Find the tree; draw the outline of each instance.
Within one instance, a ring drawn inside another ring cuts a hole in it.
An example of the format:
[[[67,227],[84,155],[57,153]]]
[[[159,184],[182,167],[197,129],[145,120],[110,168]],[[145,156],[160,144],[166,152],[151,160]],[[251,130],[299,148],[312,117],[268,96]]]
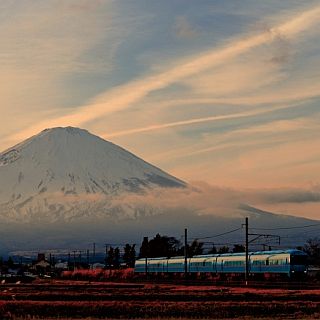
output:
[[[311,238],[313,239],[308,239],[304,247],[304,251],[309,255],[311,265],[312,264],[316,264],[320,265],[320,239],[318,238]]]
[[[192,245],[187,245],[187,253],[188,257],[192,257],[196,255],[200,255],[203,254],[203,243],[196,240],[195,240],[190,244]],[[184,246],[183,246],[176,252],[180,255],[184,255]]]
[[[14,262],[11,256],[8,258],[7,265],[10,269],[11,268],[14,266]]]
[[[113,247],[110,247],[108,251],[108,253],[106,259],[106,263],[107,267],[111,268],[114,264],[114,256],[115,256]]]
[[[131,247],[130,244],[126,244],[124,248],[124,250],[123,259],[127,266],[132,268],[133,266],[134,268],[135,261],[135,257],[136,253],[135,249],[135,245],[134,243]]]
[[[118,247],[116,249],[115,247],[114,254],[114,266],[115,268],[119,268],[120,264],[120,251]]]
[[[144,237],[142,244],[141,244],[139,256],[140,258],[144,258],[148,256],[149,248],[149,244],[148,237]]]
[[[198,240],[194,240],[190,246],[189,250],[188,251],[188,255],[190,256],[199,255],[203,254],[203,243],[201,242],[196,241]]]
[[[245,246],[241,244],[235,244],[232,250],[233,253],[238,253],[245,252]]]
[[[222,246],[224,247],[220,247],[218,252],[219,254],[228,253],[229,251],[229,247],[227,246]]]
[[[214,244],[212,244],[212,248],[207,252],[210,254],[216,254],[217,252],[217,250]]]
[[[176,238],[172,237],[164,236],[160,236],[162,235],[158,234],[153,238],[149,242],[147,238],[144,238],[140,250],[140,257],[171,257],[177,254],[180,243]]]

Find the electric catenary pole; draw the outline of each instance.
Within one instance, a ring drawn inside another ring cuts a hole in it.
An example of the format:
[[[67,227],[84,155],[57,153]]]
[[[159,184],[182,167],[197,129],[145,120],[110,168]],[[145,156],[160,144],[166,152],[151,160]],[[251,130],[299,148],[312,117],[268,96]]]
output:
[[[248,284],[249,272],[249,251],[248,230],[248,217],[246,217],[245,222],[245,234],[246,232],[245,239],[245,273],[245,279],[246,285]]]
[[[188,269],[188,264],[187,266],[188,258],[188,247],[187,232],[187,228],[185,228],[185,234],[184,238],[185,242],[184,247],[184,260],[185,258],[184,267],[185,279],[187,279]]]

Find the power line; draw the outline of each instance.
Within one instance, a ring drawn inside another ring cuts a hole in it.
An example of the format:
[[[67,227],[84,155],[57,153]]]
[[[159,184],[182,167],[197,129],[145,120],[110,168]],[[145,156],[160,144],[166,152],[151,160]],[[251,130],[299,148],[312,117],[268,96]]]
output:
[[[301,226],[285,227],[269,228],[251,228],[249,229],[256,230],[260,230],[264,231],[273,230],[289,230],[294,229],[307,228],[316,226],[320,226],[320,223],[318,223],[316,224],[307,225]]]
[[[197,240],[208,239],[218,237],[225,235],[241,230],[241,226],[240,228],[234,229],[220,234],[212,235],[214,236],[200,237],[192,238],[193,240]]]
[[[203,242],[205,248],[208,247],[210,246],[208,245],[221,246],[237,245],[241,244],[238,242],[216,242],[218,243],[214,242]]]

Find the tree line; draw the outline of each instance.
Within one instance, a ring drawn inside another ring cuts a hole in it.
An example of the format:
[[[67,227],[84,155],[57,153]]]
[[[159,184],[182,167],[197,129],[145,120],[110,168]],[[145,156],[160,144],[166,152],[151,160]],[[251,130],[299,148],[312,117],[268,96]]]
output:
[[[174,237],[162,236],[158,233],[155,237],[149,240],[148,238],[144,238],[140,247],[138,258],[143,258],[166,257],[168,258],[176,256],[184,256],[185,249],[181,242]],[[124,253],[121,260],[119,248],[114,248],[110,247],[107,253],[106,260],[106,268],[116,268],[120,267],[120,261],[121,261],[129,267],[134,267],[136,255],[135,245],[126,244],[123,249]],[[196,255],[207,254],[212,254],[235,253],[245,252],[245,246],[241,244],[234,244],[232,248],[224,246],[217,248],[213,243],[210,249],[205,251],[204,247],[204,243],[196,239],[191,242],[192,243],[187,245],[187,256],[192,257]],[[320,238],[314,238],[308,240],[305,245],[301,247],[296,248],[307,253],[309,257],[309,264],[316,265],[320,265]]]
[[[181,242],[174,237],[162,236],[158,234],[152,239],[144,238],[140,248],[139,258],[151,257],[168,257],[179,256],[184,255],[185,249],[184,245],[181,245]],[[240,252],[245,252],[245,247],[240,244],[235,244],[231,249],[227,246],[223,246],[218,249],[213,243],[212,246],[207,253],[212,254],[219,253],[219,254],[231,252],[235,253]],[[187,244],[187,256],[192,257],[198,255],[204,254],[204,243],[194,239],[191,244]]]
[[[156,257],[164,257],[183,256],[186,248],[181,243],[181,242],[174,237],[162,236],[158,233],[153,239],[144,238],[139,251],[138,258],[143,258],[147,257],[151,258]],[[119,268],[122,263],[129,267],[134,267],[136,255],[135,245],[126,244],[123,250],[123,255],[121,255],[119,247],[109,247],[106,253],[105,263],[107,268]],[[194,239],[192,243],[187,245],[187,256],[191,257],[198,255],[204,254],[204,243]],[[217,249],[214,244],[207,253],[212,254],[218,253],[239,252],[244,252],[245,250],[244,246],[240,244],[235,244],[231,250],[226,245]]]

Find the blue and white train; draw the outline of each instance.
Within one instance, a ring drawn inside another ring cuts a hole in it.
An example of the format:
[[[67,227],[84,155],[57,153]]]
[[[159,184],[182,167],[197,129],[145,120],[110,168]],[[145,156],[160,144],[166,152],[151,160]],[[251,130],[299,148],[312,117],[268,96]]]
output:
[[[262,275],[273,274],[284,275],[291,277],[305,274],[307,271],[307,254],[299,250],[276,250],[270,251],[249,252],[248,269],[250,275]],[[199,255],[187,259],[187,273],[208,273],[220,275],[223,274],[245,274],[245,253],[227,253],[223,254]],[[147,268],[147,273],[184,273],[185,269],[185,258],[180,256],[180,257],[165,258],[163,257],[158,258],[138,259],[135,264],[135,273],[145,273]]]

